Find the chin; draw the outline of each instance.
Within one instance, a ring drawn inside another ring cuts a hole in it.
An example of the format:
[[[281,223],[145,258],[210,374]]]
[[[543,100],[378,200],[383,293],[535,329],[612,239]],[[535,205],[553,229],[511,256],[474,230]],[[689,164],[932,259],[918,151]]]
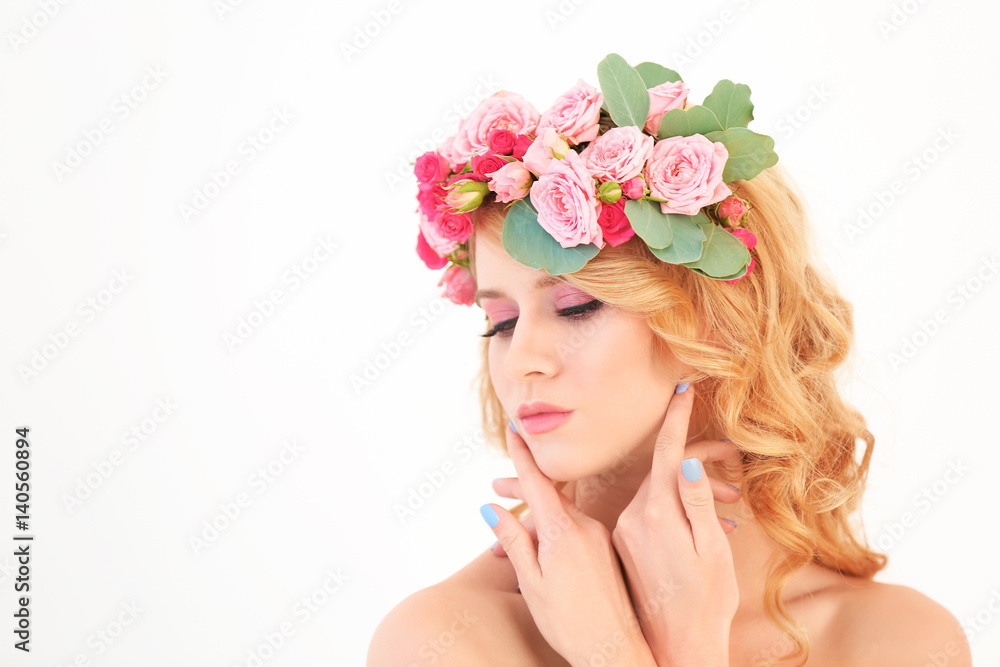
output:
[[[548,442],[535,440],[534,443],[527,440],[528,446],[539,469],[548,477],[555,482],[578,480],[591,475],[597,474],[603,469],[593,461],[581,460],[579,445],[573,446],[569,443],[554,438]],[[550,434],[544,434],[537,437],[541,439]]]

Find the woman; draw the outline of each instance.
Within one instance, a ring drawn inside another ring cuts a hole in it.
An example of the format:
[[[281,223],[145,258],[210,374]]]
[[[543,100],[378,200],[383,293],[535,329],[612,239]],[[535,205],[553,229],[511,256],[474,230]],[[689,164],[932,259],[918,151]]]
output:
[[[480,106],[440,150],[417,161],[423,217],[417,250],[432,269],[452,263],[442,280],[452,301],[479,304],[488,316],[481,377],[484,427],[511,455],[518,477],[493,482],[499,495],[526,501],[511,512],[490,502],[480,509],[498,542],[453,576],[404,600],[382,621],[371,642],[368,665],[971,665],[970,649],[958,621],[946,609],[913,589],[872,581],[887,559],[867,548],[849,521],[861,498],[874,442],[862,416],[839,397],[834,373],[847,357],[853,337],[852,309],[815,265],[803,205],[775,156],[739,172],[742,141],[758,141],[751,153],[763,154],[773,146],[741,130],[752,116],[748,88],[722,81],[702,105],[722,127],[700,127],[680,76],[647,63],[631,69],[612,53],[598,68],[603,94],[581,81],[542,115],[509,92]],[[694,259],[670,255],[701,229]],[[619,83],[633,76],[648,93],[648,105]],[[855,453],[858,438],[867,445],[859,463]]]

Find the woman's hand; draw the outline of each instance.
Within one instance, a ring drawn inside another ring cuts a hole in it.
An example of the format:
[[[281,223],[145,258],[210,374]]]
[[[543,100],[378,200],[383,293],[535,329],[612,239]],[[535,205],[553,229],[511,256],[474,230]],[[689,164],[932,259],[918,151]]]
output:
[[[728,665],[729,636],[739,597],[732,552],[715,510],[712,488],[698,458],[685,458],[685,446],[694,396],[694,387],[671,396],[663,424],[657,437],[651,469],[632,501],[620,515],[612,536],[612,542],[622,562],[643,631],[658,665]]]
[[[737,448],[730,441],[710,440],[704,440],[686,444],[684,458],[697,458],[704,463],[725,460],[737,452]],[[738,502],[742,493],[736,488],[718,479],[708,476],[715,501],[729,504]],[[519,479],[515,476],[495,479],[492,484],[496,493],[502,497],[524,500]],[[533,515],[529,514],[522,523],[532,537],[533,542],[537,545],[537,535]],[[738,527],[733,521],[725,518],[719,518],[719,523],[728,535]],[[503,547],[498,540],[491,548],[494,554],[499,557],[506,557]]]
[[[602,523],[586,515],[567,498],[537,466],[531,453],[521,437],[508,425],[506,432],[507,447],[519,478],[522,493],[534,516],[538,542],[537,548],[528,530],[505,508],[492,504],[482,505],[481,512],[505,550],[516,572],[521,594],[540,632],[549,645],[572,665],[656,665],[640,628],[608,530]]]

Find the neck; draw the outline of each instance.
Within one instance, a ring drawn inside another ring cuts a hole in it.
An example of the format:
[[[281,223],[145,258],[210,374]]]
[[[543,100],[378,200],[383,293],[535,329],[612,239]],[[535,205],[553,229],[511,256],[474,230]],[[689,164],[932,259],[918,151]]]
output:
[[[738,617],[746,614],[763,613],[763,596],[769,558],[776,552],[777,548],[754,519],[751,511],[742,498],[735,504],[715,502],[717,516],[731,519],[737,523],[737,528],[727,536],[732,552],[741,600]],[[632,500],[651,467],[652,457],[651,452],[645,457],[635,453],[630,454],[600,474],[567,482],[562,492],[587,515],[601,522],[611,533],[615,528],[619,515]],[[728,468],[739,470],[735,461],[705,463],[705,473],[720,480]],[[787,595],[796,595],[799,591],[794,574],[785,589]]]

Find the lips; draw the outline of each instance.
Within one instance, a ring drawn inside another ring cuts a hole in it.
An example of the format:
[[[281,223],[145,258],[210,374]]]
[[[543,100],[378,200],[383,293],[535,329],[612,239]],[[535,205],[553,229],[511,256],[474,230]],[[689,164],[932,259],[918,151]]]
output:
[[[527,403],[522,403],[517,410],[517,415],[520,420],[534,415],[546,413],[561,413],[570,412],[570,409],[541,401],[535,401]]]

